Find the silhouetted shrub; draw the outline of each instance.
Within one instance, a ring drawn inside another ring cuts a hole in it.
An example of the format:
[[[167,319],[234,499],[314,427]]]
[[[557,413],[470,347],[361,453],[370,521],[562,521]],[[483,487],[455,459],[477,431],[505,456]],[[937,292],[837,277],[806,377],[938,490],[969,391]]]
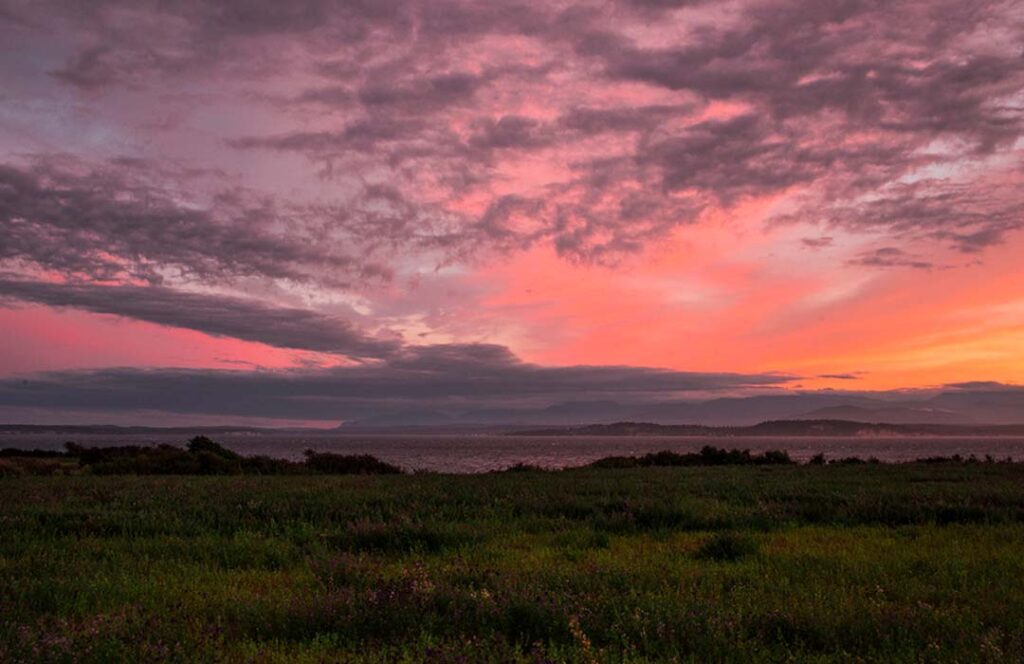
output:
[[[186,449],[165,444],[149,446],[88,447],[71,442],[65,443],[66,453],[39,453],[40,458],[56,457],[53,460],[67,465],[67,460],[75,460],[81,468],[91,473],[101,475],[126,474],[181,474],[185,475],[284,474],[322,473],[327,474],[395,474],[404,472],[398,467],[381,461],[370,455],[350,456],[307,451],[303,463],[263,456],[245,457],[204,436],[197,436],[190,440]],[[10,458],[18,458],[21,466],[32,453],[17,455],[11,453]]]
[[[241,459],[243,472],[247,474],[269,475],[292,474],[300,474],[307,471],[304,464],[287,460],[274,458],[262,455],[257,456],[245,457]]]
[[[499,470],[493,471],[494,472],[502,473],[515,472],[545,472],[547,469],[537,465],[520,462]]]
[[[795,463],[789,456],[787,452],[782,450],[769,450],[762,453],[759,457],[755,454],[752,458],[752,462],[756,464],[767,464],[771,465],[776,464],[780,465],[793,464]]]
[[[154,446],[85,447],[72,443],[65,444],[68,456],[77,459],[80,466],[97,475],[136,474],[193,474],[212,475],[240,474],[242,470],[241,457],[210,441],[210,446],[199,445],[196,452],[165,444]]]
[[[823,453],[818,453],[812,457],[807,461],[808,465],[822,465],[826,464],[826,459]]]
[[[597,468],[633,468],[639,465],[637,457],[619,456],[612,456],[599,459],[589,464],[588,467]]]
[[[26,450],[14,448],[4,448],[0,450],[0,458],[8,458],[12,457],[25,458],[59,458],[66,455],[58,450],[44,450],[38,449]]]
[[[729,465],[786,465],[795,463],[785,451],[771,450],[758,454],[753,454],[748,450],[727,450],[705,445],[699,453],[689,453],[681,454],[665,450],[636,457],[606,457],[588,465],[597,468],[624,468],[654,466],[706,466]]]
[[[696,554],[697,559],[710,560],[722,562],[734,562],[748,556],[755,555],[759,549],[757,542],[748,536],[726,532],[714,535],[708,539],[701,545]]]
[[[316,472],[330,474],[400,474],[404,471],[400,468],[382,461],[370,455],[341,455],[330,453],[322,453],[311,450],[305,450],[305,466]]]
[[[855,456],[851,456],[830,460],[828,462],[829,464],[852,465],[866,464],[871,463],[876,464],[880,462],[876,458],[872,457],[866,460]]]
[[[194,454],[198,454],[204,452],[214,455],[223,459],[236,460],[243,458],[238,454],[226,448],[205,436],[196,436],[189,441],[187,448],[188,452]]]

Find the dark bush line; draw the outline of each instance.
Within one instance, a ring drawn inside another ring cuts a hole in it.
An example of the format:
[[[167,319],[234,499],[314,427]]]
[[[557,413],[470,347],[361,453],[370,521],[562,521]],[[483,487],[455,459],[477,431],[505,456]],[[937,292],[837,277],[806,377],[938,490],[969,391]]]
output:
[[[65,474],[77,468],[96,475],[154,475],[158,474],[203,475],[400,474],[405,470],[369,455],[345,455],[307,450],[303,461],[292,461],[264,456],[243,456],[204,436],[197,436],[190,440],[186,448],[165,444],[147,446],[87,447],[71,442],[65,443],[65,451],[0,449],[0,475],[38,475]],[[583,467],[602,469],[621,469],[649,467],[708,466],[791,466],[797,464],[786,451],[776,450],[754,453],[749,450],[728,449],[706,446],[696,453],[678,453],[666,450],[638,456],[612,456],[599,459]],[[901,463],[936,464],[1014,464],[1013,458],[997,459],[988,454],[981,458],[956,454],[950,457],[934,456]],[[819,453],[804,463],[812,466],[831,465],[884,464],[879,459],[872,457],[865,459],[854,456],[830,459]],[[519,463],[493,473],[551,472],[544,468],[526,463]]]
[[[382,461],[370,455],[341,455],[329,453],[322,453],[311,450],[305,450],[305,466],[313,471],[326,474],[400,474],[404,471],[400,468]]]
[[[44,459],[53,458],[59,458],[65,456],[63,452],[52,450],[35,449],[29,450],[7,447],[0,450],[0,458],[40,458]]]
[[[639,456],[612,456],[599,459],[585,466],[591,468],[624,468],[690,466],[784,465],[797,465],[785,450],[769,450],[759,454],[752,453],[748,450],[723,449],[705,445],[698,453],[677,453],[666,450]],[[982,459],[972,455],[966,457],[956,454],[950,457],[936,456],[921,458],[905,462],[894,462],[905,464],[974,464],[1015,463],[1010,456],[1000,460],[986,454]],[[805,464],[814,466],[830,464],[843,465],[855,465],[862,464],[881,465],[886,463],[875,457],[862,458],[854,456],[826,459],[824,454],[819,453],[809,459]]]
[[[534,464],[520,462],[505,468],[491,471],[492,474],[497,473],[508,473],[531,472],[547,472],[551,470]]]
[[[65,452],[48,452],[35,450],[21,454],[4,454],[11,459],[54,459],[77,463],[78,468],[97,475],[159,475],[164,474],[187,475],[242,475],[355,474],[401,474],[402,469],[369,455],[343,455],[306,450],[304,461],[298,462],[264,456],[243,456],[204,436],[198,436],[189,441],[186,449],[166,444],[150,446],[87,447],[71,442],[65,444]],[[32,465],[22,467],[29,474],[38,474]]]
[[[785,451],[770,450],[760,454],[753,454],[748,450],[727,450],[705,445],[698,453],[679,454],[667,450],[648,454],[639,457],[621,456],[606,457],[589,464],[589,467],[600,468],[628,468],[654,466],[708,466],[731,465],[791,465],[796,464]]]
[[[696,553],[696,558],[703,560],[709,560],[723,562],[735,562],[743,558],[757,554],[759,550],[758,542],[748,536],[727,531],[713,535],[702,543]]]

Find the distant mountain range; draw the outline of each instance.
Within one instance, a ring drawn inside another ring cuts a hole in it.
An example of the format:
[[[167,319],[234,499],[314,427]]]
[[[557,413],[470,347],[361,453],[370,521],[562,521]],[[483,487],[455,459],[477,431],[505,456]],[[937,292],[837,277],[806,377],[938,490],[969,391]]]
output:
[[[951,389],[936,393],[903,395],[899,393],[885,393],[881,396],[867,394],[818,392],[723,398],[701,401],[677,401],[635,404],[625,404],[613,401],[572,401],[534,409],[479,409],[457,412],[445,412],[434,410],[409,410],[388,412],[343,424],[339,430],[388,429],[416,427],[441,428],[492,428],[496,426],[573,426],[631,421],[658,424],[688,424],[708,426],[748,426],[771,420],[808,420],[829,419],[871,423],[971,425],[1002,424],[1024,424],[1024,388],[1002,388],[995,389]]]
[[[201,435],[214,436],[218,434],[250,434],[255,435],[272,432],[277,434],[292,433],[307,435],[318,433],[336,433],[336,430],[307,428],[268,428],[233,426],[201,426],[189,427],[185,426],[165,427],[105,425],[47,425],[25,424],[0,424],[0,433],[16,433],[29,434],[48,433],[68,435],[175,435],[190,436]]]
[[[543,408],[491,408],[449,412],[424,409],[383,412],[357,421],[349,421],[334,429],[273,429],[250,427],[180,427],[60,426],[0,425],[0,432],[51,432],[70,436],[92,434],[148,434],[215,435],[225,433],[257,435],[261,433],[323,435],[342,433],[485,432],[497,433],[515,430],[551,428],[573,428],[629,422],[647,425],[706,427],[752,427],[763,423],[783,421],[833,421],[878,425],[915,425],[914,431],[931,431],[927,427],[960,427],[955,432],[988,431],[992,425],[1024,425],[1024,388],[972,384],[967,388],[952,388],[937,392],[842,393],[825,391],[722,398],[700,401],[671,401],[627,404],[605,400],[573,401],[554,404]]]
[[[712,427],[696,425],[665,425],[632,422],[542,429],[531,429],[515,431],[515,435],[554,436],[708,436],[733,437],[756,436],[821,436],[825,437],[846,436],[916,436],[921,435],[944,436],[973,436],[977,435],[998,436],[1024,436],[1024,425],[887,424],[883,423],[868,423],[840,420],[787,420],[783,421],[770,421],[751,426],[737,427]]]
[[[432,432],[461,433],[487,433],[526,436],[682,436],[733,437],[756,436],[914,436],[919,435],[942,436],[1024,436],[1024,424],[975,424],[873,423],[834,419],[797,419],[767,421],[747,426],[714,426],[687,424],[663,424],[627,421],[614,423],[548,427],[544,428],[518,426],[496,427],[397,427],[387,430],[395,434]],[[300,435],[305,437],[338,435],[339,430],[309,429],[273,429],[222,427],[169,428],[147,427],[123,427],[108,425],[0,425],[0,434],[35,434],[66,436],[122,436],[177,435],[183,439],[198,435],[216,436],[221,434],[242,435]],[[343,430],[348,435],[372,432],[366,429]]]

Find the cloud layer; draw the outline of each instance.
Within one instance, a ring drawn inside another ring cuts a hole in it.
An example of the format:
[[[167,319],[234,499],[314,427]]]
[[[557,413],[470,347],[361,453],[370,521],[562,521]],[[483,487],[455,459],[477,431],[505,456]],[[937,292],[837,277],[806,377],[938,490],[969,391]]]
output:
[[[397,339],[375,339],[357,331],[346,321],[305,309],[276,307],[257,301],[233,297],[185,292],[157,286],[107,286],[88,284],[49,283],[0,278],[0,303],[29,302],[56,307],[68,307],[104,314],[110,314],[168,326],[195,330],[209,334],[263,343],[271,346],[336,354],[356,358],[379,358],[394,355],[401,348]]]
[[[685,394],[700,394],[779,386],[791,381],[793,377],[776,374],[712,374],[611,366],[542,367],[520,361],[503,346],[479,345],[442,345],[408,348],[385,363],[327,369],[278,372],[119,369],[42,374],[29,379],[0,380],[0,406],[11,408],[35,408],[82,411],[156,411],[192,414],[217,414],[313,420],[354,419],[412,409],[423,410],[462,411],[481,407],[501,408],[539,406],[585,396],[633,400],[657,400]]]
[[[6,304],[26,302],[116,316],[285,348],[331,354],[359,366],[312,381],[345,394],[350,375],[395,392],[395,399],[430,399],[403,382],[429,362],[447,363],[440,384],[488,386],[489,379],[556,397],[573,389],[602,392],[605,379],[627,378],[657,389],[740,389],[749,384],[718,376],[772,377],[771,367],[840,382],[864,363],[845,348],[819,349],[806,338],[775,342],[771,334],[849,312],[886,321],[889,288],[911,303],[931,297],[938,273],[984,269],[990,257],[1018,242],[1024,214],[1024,9],[1015,0],[557,0],[553,2],[442,0],[98,0],[0,0],[0,294]],[[622,324],[625,310],[648,318],[633,331],[643,339],[659,326],[667,339],[706,327],[711,351],[662,342],[647,365],[724,362],[732,372],[687,373],[608,367],[547,368],[517,359],[532,353],[579,365],[581,340],[605,330],[583,361],[599,365],[624,346],[608,331]],[[958,316],[933,313],[894,327],[885,348],[928,343],[967,366],[979,351],[934,340]],[[1008,284],[997,302],[1000,346],[1012,347],[1023,290],[993,258],[992,273],[962,281]],[[62,385],[129,385],[163,375],[139,371],[61,378]],[[595,265],[622,276],[595,295],[566,283]],[[201,373],[177,376],[199,390],[234,389],[235,377]],[[281,375],[257,388],[279,398],[295,378]],[[730,251],[714,263],[702,263],[724,231]],[[519,288],[545,269],[543,288]],[[816,334],[840,343],[853,333]],[[699,374],[698,387],[678,387]]]
[[[455,252],[552,242],[565,255],[592,259],[635,249],[680,224],[693,224],[708,210],[752,197],[797,195],[785,217],[905,238],[933,238],[968,252],[994,242],[1021,224],[1019,141],[1024,125],[1021,11],[1015,2],[758,0],[721,3],[527,3],[414,2],[360,3],[312,0],[298,3],[200,2],[178,3],[33,3],[8,10],[24,20],[7,27],[22,32],[58,19],[65,21],[66,60],[49,74],[61,83],[100,96],[131,88],[152,95],[162,86],[232,95],[275,109],[274,131],[222,131],[223,145],[264,160],[279,152],[301,155],[350,192],[341,202],[348,241],[393,243]],[[283,216],[300,232],[321,225],[265,203],[216,200],[216,212],[181,213],[157,196],[151,210],[153,226],[210,232],[214,213],[225,228]],[[61,191],[66,205],[104,207],[95,197],[136,191],[137,185],[90,175],[72,181],[6,172],[7,186],[49,208],[49,192]],[[239,271],[258,269],[282,276],[352,260],[352,256],[307,254],[283,238],[256,235],[237,257]],[[166,260],[198,269],[208,259],[192,246]],[[110,243],[126,229],[79,222]],[[374,213],[359,221],[348,218],[355,200],[367,200]],[[268,240],[277,248],[274,265],[252,263]],[[1001,179],[981,199],[977,175]],[[222,258],[239,248],[213,237]],[[117,212],[129,218],[141,212],[125,201]],[[164,238],[168,252],[185,241],[174,236]],[[31,221],[42,209],[15,210]]]

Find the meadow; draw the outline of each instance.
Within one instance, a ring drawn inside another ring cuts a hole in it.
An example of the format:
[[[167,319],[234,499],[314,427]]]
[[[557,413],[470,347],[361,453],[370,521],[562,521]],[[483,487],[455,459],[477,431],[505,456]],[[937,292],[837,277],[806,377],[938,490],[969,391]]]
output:
[[[0,477],[0,661],[214,661],[523,662],[760,661],[996,662],[1024,660],[1024,466],[1017,463],[944,463],[622,467],[459,475],[116,475]]]

